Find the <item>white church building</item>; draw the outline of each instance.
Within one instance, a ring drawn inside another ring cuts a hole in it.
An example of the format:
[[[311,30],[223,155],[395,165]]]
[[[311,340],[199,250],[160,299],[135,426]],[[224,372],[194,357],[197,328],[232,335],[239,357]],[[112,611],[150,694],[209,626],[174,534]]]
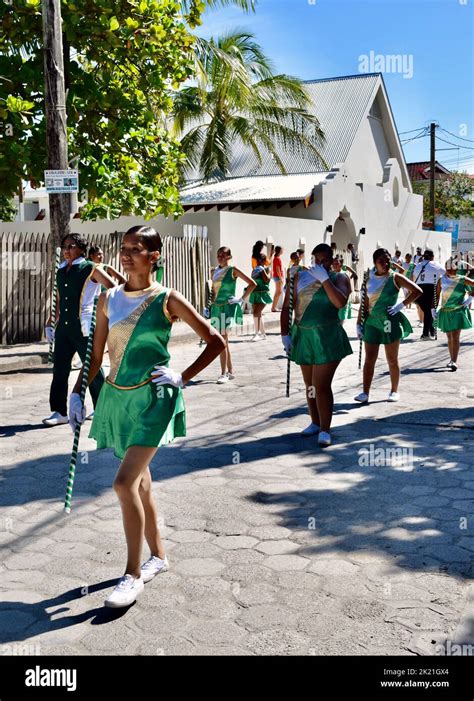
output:
[[[335,243],[343,250],[350,241],[363,253],[366,263],[377,246],[383,246],[392,251],[398,248],[404,253],[428,245],[433,248],[437,259],[445,261],[451,250],[450,236],[444,233],[422,230],[423,201],[421,196],[413,193],[405,159],[382,75],[377,73],[310,81],[305,84],[312,101],[312,111],[318,118],[326,138],[321,153],[328,167],[323,168],[312,158],[285,152],[280,154],[288,174],[282,175],[268,151],[260,164],[254,154],[236,145],[229,175],[225,180],[207,184],[190,181],[181,193],[186,215],[175,223],[165,220],[156,223],[164,233],[174,233],[175,225],[194,224],[207,226],[214,252],[221,245],[231,246],[235,264],[245,270],[249,267],[250,247],[258,239],[284,246],[286,256],[298,247],[306,248],[306,262],[312,249],[319,242]]]

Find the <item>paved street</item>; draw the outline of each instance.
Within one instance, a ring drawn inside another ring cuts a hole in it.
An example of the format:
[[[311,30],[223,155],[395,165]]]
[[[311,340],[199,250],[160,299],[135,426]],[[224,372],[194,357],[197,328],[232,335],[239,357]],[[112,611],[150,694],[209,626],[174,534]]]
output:
[[[103,608],[102,600],[124,570],[125,546],[119,507],[111,485],[118,462],[110,450],[98,452],[83,429],[71,516],[62,513],[72,435],[68,426],[46,429],[40,422],[47,413],[51,372],[44,368],[1,376],[2,450],[0,540],[3,551],[0,585],[0,651],[4,654],[133,654],[156,655],[196,654],[411,655],[439,654],[446,641],[474,644],[474,475],[472,470],[473,388],[469,385],[474,333],[464,331],[458,373],[444,368],[449,359],[444,335],[436,342],[418,342],[419,328],[402,347],[401,401],[396,405],[385,402],[389,389],[387,365],[379,360],[369,407],[354,405],[352,398],[360,389],[354,319],[346,324],[355,354],[341,362],[335,381],[334,445],[322,452],[314,440],[298,435],[308,423],[300,370],[293,365],[291,398],[284,397],[286,366],[279,335],[272,331],[265,342],[249,343],[250,336],[237,337],[232,344],[237,379],[222,387],[214,384],[219,373],[217,362],[185,390],[189,435],[158,452],[151,469],[172,569],[154,579],[132,608],[113,613]],[[197,342],[171,346],[173,368],[182,369],[199,353]],[[408,314],[416,327],[414,310]]]

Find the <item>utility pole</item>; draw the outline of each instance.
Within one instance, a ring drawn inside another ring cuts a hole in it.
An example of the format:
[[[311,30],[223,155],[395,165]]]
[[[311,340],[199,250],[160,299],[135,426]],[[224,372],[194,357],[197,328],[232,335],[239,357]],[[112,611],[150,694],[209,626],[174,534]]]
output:
[[[436,123],[431,123],[430,126],[430,205],[429,212],[430,216],[431,228],[433,231],[435,228],[435,162],[436,158],[435,139],[435,132],[437,125]]]
[[[61,9],[60,0],[42,0],[43,35],[44,51],[45,102],[47,145],[47,170],[64,170],[68,168],[67,129],[67,119],[63,53]],[[51,245],[53,252],[59,244],[62,237],[69,233],[70,221],[70,193],[49,195]]]

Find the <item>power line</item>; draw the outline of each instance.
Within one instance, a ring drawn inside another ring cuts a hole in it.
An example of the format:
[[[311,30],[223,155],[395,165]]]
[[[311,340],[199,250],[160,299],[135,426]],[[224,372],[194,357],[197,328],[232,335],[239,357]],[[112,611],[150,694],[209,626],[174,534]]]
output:
[[[403,132],[399,132],[399,136],[404,135],[402,134],[412,133],[418,131],[427,129],[427,127],[420,127],[420,128],[407,131]]]
[[[410,142],[414,140],[428,136],[428,134],[425,129],[424,132],[425,133],[421,133],[416,136],[406,140],[401,141],[402,145]]]
[[[442,131],[454,137],[455,138],[472,143],[474,143],[474,140],[467,139],[462,137],[458,136],[455,134],[444,129],[445,128],[440,128],[441,130]]]
[[[438,136],[437,138],[438,140],[453,146],[461,150],[474,150],[474,147],[465,147],[446,140]]]

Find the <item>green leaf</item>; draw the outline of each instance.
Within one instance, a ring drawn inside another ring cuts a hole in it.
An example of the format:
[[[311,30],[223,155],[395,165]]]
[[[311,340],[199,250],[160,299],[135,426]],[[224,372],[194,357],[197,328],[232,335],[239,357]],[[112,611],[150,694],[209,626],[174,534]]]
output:
[[[115,30],[119,29],[120,25],[116,17],[115,16],[111,18],[109,23],[109,27],[111,31],[117,31]]]

